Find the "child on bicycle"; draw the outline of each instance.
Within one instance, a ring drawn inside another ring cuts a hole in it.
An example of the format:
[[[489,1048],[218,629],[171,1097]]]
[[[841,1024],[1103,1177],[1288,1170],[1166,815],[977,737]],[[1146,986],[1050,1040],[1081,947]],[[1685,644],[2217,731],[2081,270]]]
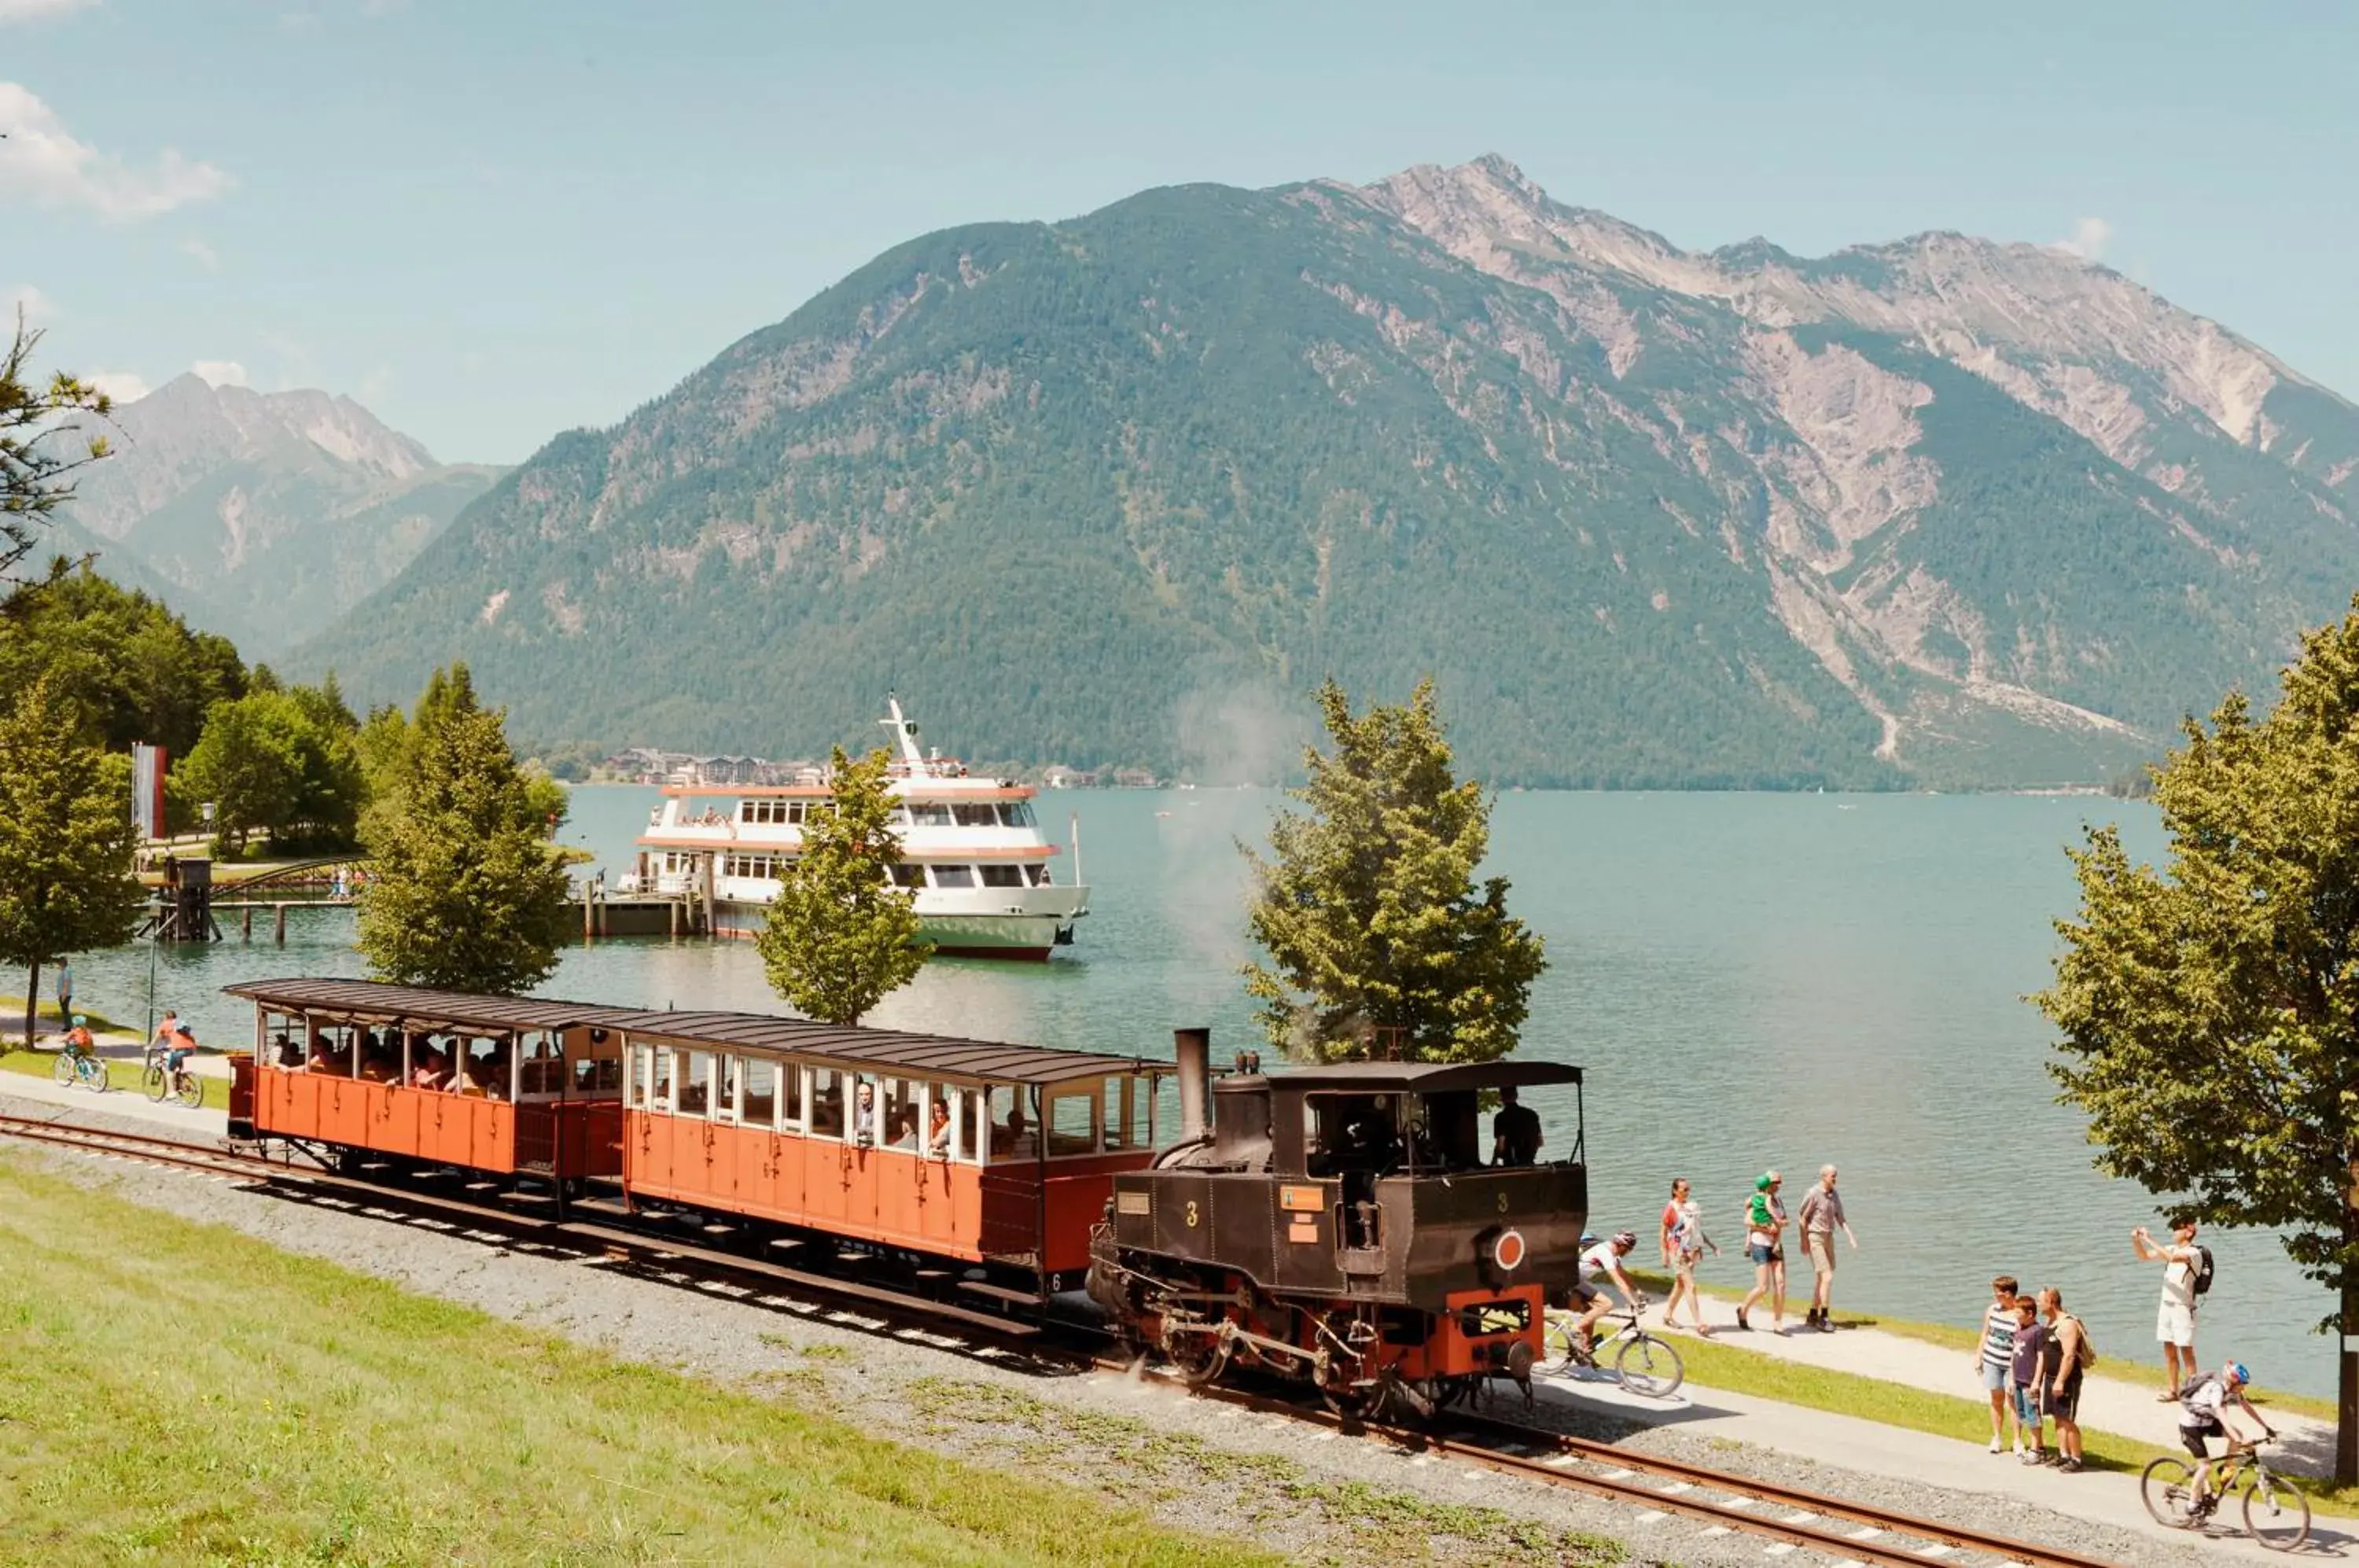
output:
[[[88,1026],[86,1015],[72,1015],[70,1029],[64,1038],[64,1049],[69,1055],[79,1059],[92,1057],[95,1051],[94,1038]]]
[[[2228,1445],[2223,1458],[2241,1441],[2249,1443],[2259,1439],[2242,1439],[2222,1419],[2230,1403],[2260,1427],[2265,1438],[2277,1435],[2252,1407],[2245,1391],[2251,1379],[2245,1364],[2230,1360],[2217,1373],[2205,1373],[2192,1379],[2180,1392],[2181,1410],[2180,1423],[2182,1443],[2197,1462],[2194,1486],[2197,1512],[2207,1515],[2215,1508],[2219,1498],[2211,1492],[2212,1458],[2204,1440],[2218,1435]]]

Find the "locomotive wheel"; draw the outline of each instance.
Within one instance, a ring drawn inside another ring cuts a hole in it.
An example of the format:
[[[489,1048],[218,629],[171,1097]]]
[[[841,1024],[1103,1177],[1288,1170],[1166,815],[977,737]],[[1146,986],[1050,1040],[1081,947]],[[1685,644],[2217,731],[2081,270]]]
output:
[[[1321,1385],[1320,1390],[1322,1400],[1330,1410],[1339,1417],[1347,1420],[1376,1420],[1388,1402],[1383,1385],[1373,1388],[1347,1386],[1340,1387]]]
[[[1191,1334],[1180,1335],[1168,1348],[1167,1355],[1190,1387],[1203,1387],[1216,1382],[1227,1369],[1233,1355],[1233,1342],[1215,1334]]]

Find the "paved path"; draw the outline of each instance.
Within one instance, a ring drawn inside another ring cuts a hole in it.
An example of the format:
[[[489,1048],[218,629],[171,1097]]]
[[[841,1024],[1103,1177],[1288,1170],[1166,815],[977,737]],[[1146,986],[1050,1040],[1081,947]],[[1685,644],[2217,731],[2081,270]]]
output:
[[[143,1093],[118,1088],[101,1094],[79,1087],[62,1087],[49,1080],[13,1072],[0,1073],[0,1098],[21,1100],[156,1124],[176,1138],[209,1145],[227,1137],[227,1113],[214,1110],[193,1110],[172,1104],[158,1105],[148,1100]],[[21,1107],[12,1107],[12,1114],[33,1114]]]
[[[1704,1313],[1718,1343],[1809,1365],[1849,1372],[1975,1400],[1985,1399],[1973,1359],[1965,1353],[1869,1327],[1844,1327],[1828,1334],[1788,1324],[1785,1335],[1768,1331],[1766,1318],[1756,1315],[1751,1332],[1736,1331],[1733,1303],[1707,1299]],[[2156,1400],[2162,1375],[2158,1367],[2150,1383],[2132,1384],[2111,1377],[2085,1377],[2080,1416],[2082,1426],[2176,1449],[2178,1405]],[[2271,1460],[2291,1473],[2324,1475],[2332,1471],[2334,1432],[2332,1422],[2262,1406],[2263,1415],[2288,1440],[2271,1451]]]

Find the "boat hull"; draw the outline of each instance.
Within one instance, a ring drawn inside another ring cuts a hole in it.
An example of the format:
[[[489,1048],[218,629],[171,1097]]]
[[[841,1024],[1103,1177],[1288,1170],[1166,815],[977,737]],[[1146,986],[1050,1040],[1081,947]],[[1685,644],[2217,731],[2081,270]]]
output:
[[[939,956],[969,957],[1046,962],[1054,947],[1071,943],[1075,916],[991,914],[929,914],[920,912],[918,939],[933,945]],[[723,899],[715,906],[715,934],[749,938],[761,929],[767,915],[766,903]]]

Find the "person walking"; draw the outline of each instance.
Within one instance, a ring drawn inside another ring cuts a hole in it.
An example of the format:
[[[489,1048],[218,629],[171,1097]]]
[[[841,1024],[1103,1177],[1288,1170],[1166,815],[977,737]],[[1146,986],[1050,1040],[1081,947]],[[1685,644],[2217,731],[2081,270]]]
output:
[[[2164,1347],[2167,1381],[2156,1402],[2179,1400],[2183,1385],[2199,1375],[2195,1346],[2197,1278],[2203,1253],[2196,1243],[2197,1225],[2191,1220],[2175,1226],[2170,1244],[2157,1244],[2147,1226],[2135,1227],[2131,1236],[2138,1258],[2165,1265],[2156,1335]]]
[[[1992,1433],[1987,1451],[1995,1454],[2002,1452],[2009,1418],[2008,1397],[2017,1321],[2013,1304],[2019,1282],[2012,1276],[2001,1275],[1992,1281],[1993,1298],[1984,1312],[1982,1336],[1971,1363],[1976,1367],[1989,1399]],[[2016,1443],[2017,1453],[2021,1453],[2020,1436]]]
[[[2045,1407],[2056,1428],[2057,1469],[2076,1474],[2083,1465],[2082,1436],[2076,1419],[2085,1362],[2095,1358],[2085,1327],[2077,1317],[2065,1312],[2060,1290],[2052,1286],[2040,1290],[2038,1299],[2048,1323],[2043,1379],[2046,1388]]]
[[[1857,1250],[1857,1241],[1848,1224],[1842,1199],[1837,1190],[1837,1168],[1831,1164],[1821,1167],[1819,1180],[1801,1202],[1799,1221],[1806,1255],[1813,1272],[1813,1294],[1807,1324],[1821,1332],[1833,1332],[1830,1315],[1830,1298],[1836,1267],[1833,1247],[1834,1233],[1839,1229],[1853,1250]]]
[[[1674,1326],[1675,1309],[1684,1295],[1690,1307],[1691,1327],[1700,1337],[1710,1337],[1711,1331],[1702,1315],[1700,1292],[1695,1280],[1695,1269],[1706,1247],[1716,1256],[1719,1249],[1704,1232],[1701,1208],[1693,1198],[1688,1181],[1683,1177],[1673,1181],[1670,1201],[1665,1209],[1663,1240],[1675,1281],[1663,1307],[1662,1322],[1666,1327]]]
[[[1749,1312],[1765,1296],[1770,1301],[1774,1333],[1784,1334],[1785,1281],[1782,1235],[1788,1217],[1777,1193],[1783,1178],[1773,1169],[1756,1180],[1754,1194],[1748,1199],[1745,1216],[1747,1257],[1756,1266],[1756,1283],[1736,1310],[1738,1329],[1750,1331]]]

